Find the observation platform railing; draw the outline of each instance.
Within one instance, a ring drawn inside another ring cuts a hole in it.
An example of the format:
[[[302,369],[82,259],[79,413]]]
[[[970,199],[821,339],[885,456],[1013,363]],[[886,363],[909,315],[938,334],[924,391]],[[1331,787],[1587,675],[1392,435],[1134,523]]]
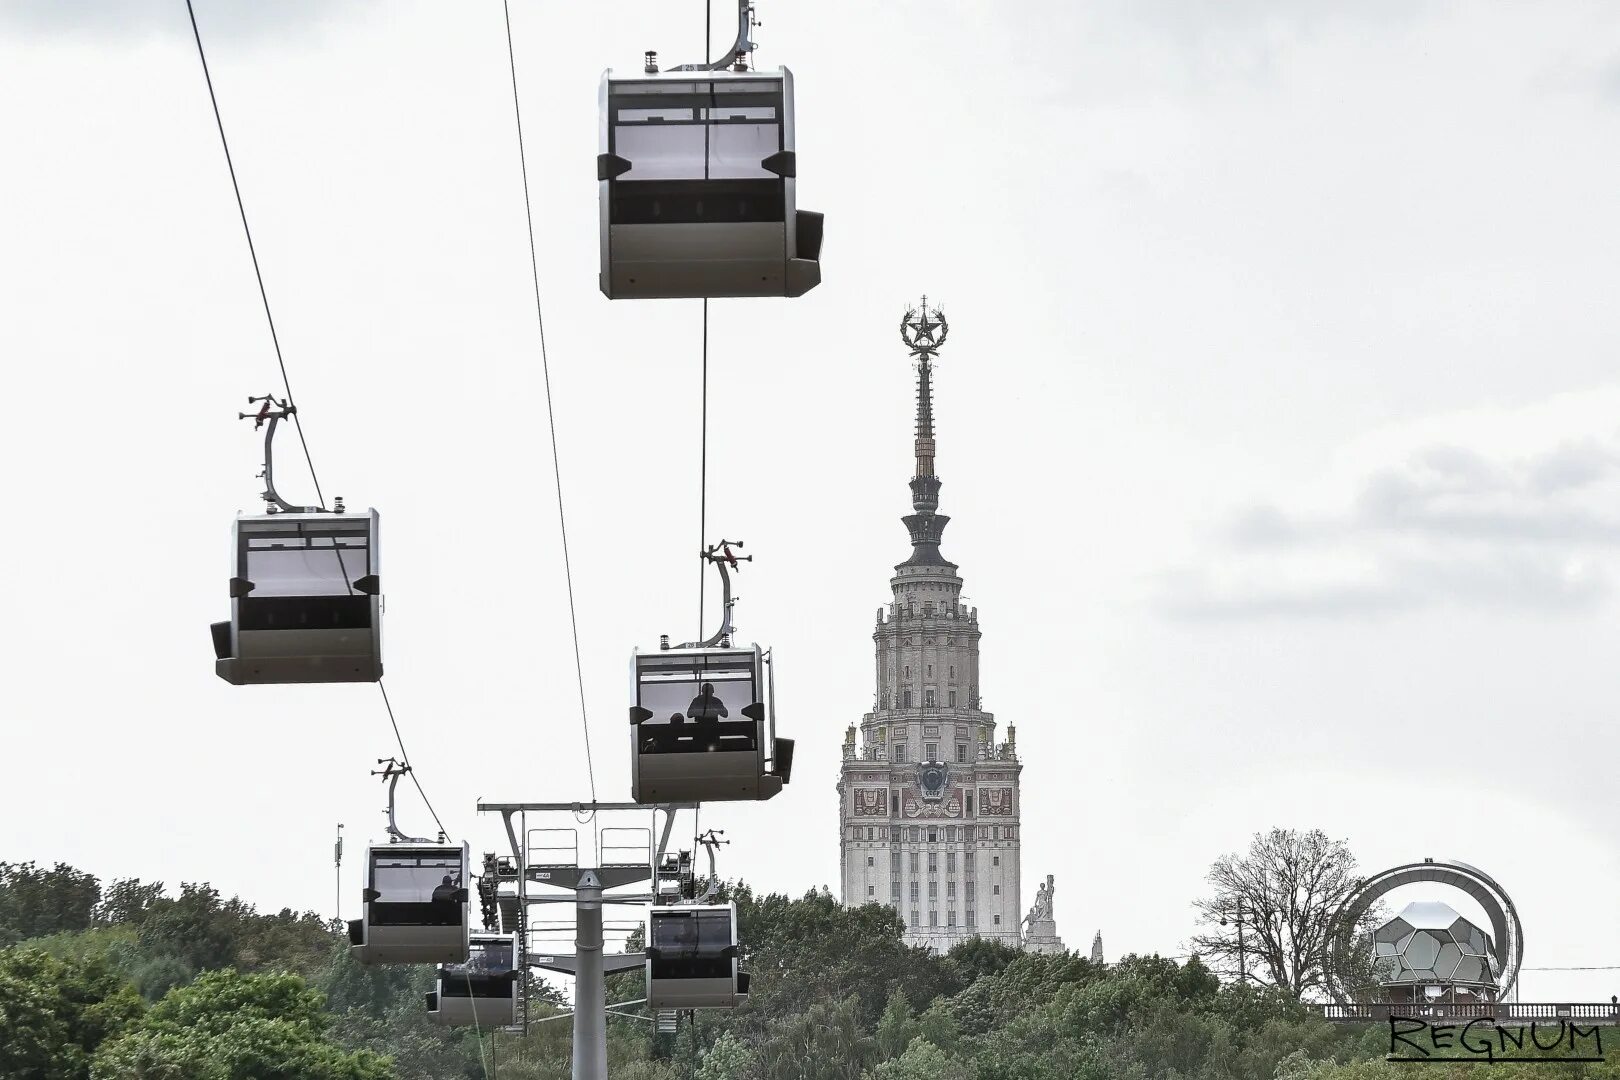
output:
[[[1321,1006],[1325,1020],[1338,1023],[1381,1023],[1394,1018],[1446,1023],[1486,1019],[1511,1024],[1553,1021],[1571,1021],[1601,1025],[1620,1025],[1620,1003],[1555,1003],[1471,1002],[1465,1003],[1426,1002],[1422,1003],[1360,1003],[1347,1005],[1331,1004]]]

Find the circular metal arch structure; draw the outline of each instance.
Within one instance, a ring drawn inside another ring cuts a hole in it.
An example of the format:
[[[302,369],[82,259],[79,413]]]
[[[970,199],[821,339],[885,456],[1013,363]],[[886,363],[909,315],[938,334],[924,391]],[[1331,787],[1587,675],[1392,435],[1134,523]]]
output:
[[[1432,883],[1450,886],[1466,893],[1482,907],[1490,921],[1500,972],[1497,1000],[1506,999],[1516,982],[1522,967],[1524,945],[1522,925],[1512,899],[1494,879],[1477,868],[1457,860],[1439,861],[1426,859],[1422,862],[1397,866],[1366,878],[1335,914],[1330,970],[1326,973],[1329,991],[1339,1005],[1351,1005],[1341,983],[1340,973],[1346,970],[1355,929],[1372,906],[1391,891],[1409,884]]]

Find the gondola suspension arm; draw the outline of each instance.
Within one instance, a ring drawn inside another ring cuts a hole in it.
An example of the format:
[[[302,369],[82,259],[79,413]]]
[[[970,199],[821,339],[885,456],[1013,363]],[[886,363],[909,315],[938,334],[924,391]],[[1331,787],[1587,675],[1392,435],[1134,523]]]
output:
[[[428,844],[435,842],[425,838],[407,836],[397,826],[395,814],[397,784],[402,777],[410,773],[412,767],[407,764],[401,764],[397,759],[391,758],[378,759],[377,763],[385,766],[383,770],[372,770],[371,775],[384,777],[388,784],[387,825],[386,830],[392,843],[405,843]],[[440,831],[438,842],[443,843],[445,839],[444,833]]]
[[[735,65],[741,71],[746,64],[750,52],[757,47],[750,39],[750,30],[753,23],[753,5],[751,0],[738,0],[738,30],[736,39],[732,47],[717,60],[700,64],[679,65],[668,70],[675,71],[719,71]]]
[[[287,400],[276,399],[271,393],[260,397],[248,397],[249,404],[260,403],[260,409],[255,413],[239,413],[239,419],[255,419],[255,430],[261,427],[265,428],[263,469],[260,474],[266,484],[262,497],[269,506],[272,513],[278,511],[293,513],[322,513],[327,512],[324,506],[302,507],[288,503],[275,489],[273,471],[273,441],[279,422],[296,414],[296,407]],[[337,513],[342,511],[342,497],[336,500]]]
[[[752,556],[740,556],[733,553],[731,548],[741,549],[745,544],[741,541],[730,541],[722,539],[699,554],[700,558],[715,565],[718,569],[721,577],[723,596],[723,610],[721,626],[714,635],[702,642],[686,642],[677,647],[683,649],[698,648],[729,647],[733,630],[731,618],[735,599],[732,594],[729,568],[736,568],[741,561],[752,561]]]
[[[709,867],[708,879],[702,895],[695,898],[695,904],[709,904],[719,888],[719,881],[716,864],[716,851],[719,846],[729,844],[731,841],[721,840],[724,830],[710,829],[696,839],[706,850]]]

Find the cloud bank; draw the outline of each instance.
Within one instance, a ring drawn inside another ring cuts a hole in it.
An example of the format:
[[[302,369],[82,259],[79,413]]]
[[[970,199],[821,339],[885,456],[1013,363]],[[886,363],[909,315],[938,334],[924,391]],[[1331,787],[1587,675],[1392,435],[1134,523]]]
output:
[[[1163,603],[1168,612],[1184,618],[1323,617],[1382,614],[1446,605],[1552,612],[1585,610],[1606,600],[1620,566],[1620,387],[1567,395],[1515,410],[1482,410],[1439,417],[1368,436],[1345,448],[1325,476],[1288,498],[1241,507],[1195,559],[1164,576]]]

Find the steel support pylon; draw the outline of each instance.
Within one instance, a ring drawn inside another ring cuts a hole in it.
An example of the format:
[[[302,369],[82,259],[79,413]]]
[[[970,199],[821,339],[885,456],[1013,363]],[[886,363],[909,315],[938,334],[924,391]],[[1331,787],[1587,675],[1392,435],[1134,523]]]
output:
[[[574,1080],[606,1080],[606,1008],[603,958],[602,891],[597,876],[586,871],[576,888],[575,1017],[572,1050],[572,1073]]]
[[[644,952],[605,954],[604,907],[609,904],[638,905],[655,903],[655,892],[629,893],[612,891],[642,881],[652,881],[668,846],[678,810],[697,810],[697,804],[479,803],[478,811],[501,813],[519,870],[518,889],[521,910],[527,911],[530,904],[574,903],[574,955],[546,954],[530,948],[527,939],[519,943],[528,966],[572,975],[575,979],[571,1075],[574,1080],[607,1080],[606,1018],[607,1014],[605,974],[642,967],[647,961]],[[582,865],[577,857],[572,861],[530,860],[528,813],[569,813],[577,824],[584,824],[579,814],[590,814],[594,830],[596,814],[637,812],[651,815],[656,840],[647,844],[645,861],[616,862],[603,858],[605,844],[593,853],[595,865]],[[574,894],[571,898],[554,892],[530,893],[531,883]],[[529,1023],[525,999],[523,1022]]]

